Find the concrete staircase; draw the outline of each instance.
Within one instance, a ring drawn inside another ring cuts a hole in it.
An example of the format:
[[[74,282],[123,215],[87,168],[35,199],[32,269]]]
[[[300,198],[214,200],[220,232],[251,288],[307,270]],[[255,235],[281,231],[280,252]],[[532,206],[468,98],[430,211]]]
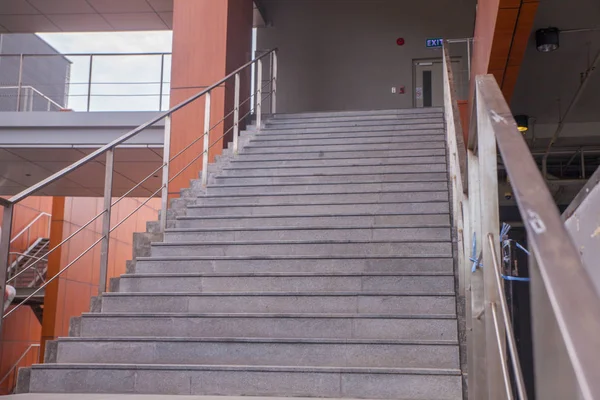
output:
[[[441,109],[276,115],[259,134],[245,133],[247,144],[238,156],[221,158],[206,190],[194,182],[173,205],[170,226],[162,242],[152,243],[150,257],[139,257],[130,273],[121,277],[115,292],[104,295],[93,311],[72,322],[72,336],[48,344],[46,363],[21,373],[20,390],[35,393],[109,393],[278,396],[390,399],[462,399],[462,394],[443,119]]]

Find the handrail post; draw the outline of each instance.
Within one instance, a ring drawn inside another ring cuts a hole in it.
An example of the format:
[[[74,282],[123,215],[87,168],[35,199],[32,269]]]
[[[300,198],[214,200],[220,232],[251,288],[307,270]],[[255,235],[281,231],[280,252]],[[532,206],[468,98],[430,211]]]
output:
[[[276,102],[278,71],[278,56],[276,50],[271,53],[272,60],[271,83],[271,114],[274,115],[276,114]]]
[[[24,59],[24,54],[21,54],[20,57],[19,71],[18,80],[17,102],[17,107],[16,111],[18,112],[21,111],[21,98],[23,81]]]
[[[207,186],[208,182],[208,174],[209,152],[210,117],[211,109],[211,91],[206,93],[205,103],[204,124],[203,152],[202,163],[202,170],[201,181],[203,187]]]
[[[91,106],[91,93],[92,83],[93,67],[93,63],[94,55],[90,55],[89,70],[88,81],[87,102],[87,112],[90,112]]]
[[[499,245],[499,213],[498,192],[497,151],[496,139],[485,104],[478,100],[477,105],[478,156],[480,167],[480,184],[481,246],[483,257],[483,284],[485,319],[486,351],[486,364],[488,392],[488,400],[503,399],[505,390],[502,367],[502,357],[505,353],[504,343],[499,343],[496,339],[497,333],[501,338],[505,335],[503,326],[498,327],[500,331],[496,332],[492,307],[499,302],[494,275],[501,272],[494,270],[494,265],[501,265],[498,261],[494,259],[494,253],[486,241],[487,234],[492,235],[496,250],[495,254],[500,254]],[[475,97],[479,99],[479,92]]]
[[[262,81],[263,73],[262,62],[262,58],[257,61],[257,89],[256,112],[256,121],[257,131],[260,131],[262,122]]]
[[[2,300],[0,303],[1,311],[0,316],[4,316],[4,295],[6,288],[7,273],[9,264],[10,242],[12,230],[14,204],[9,204],[4,206],[3,214],[2,227],[0,238],[0,291]],[[0,339],[2,335],[2,327],[3,317],[0,317]]]
[[[100,267],[99,294],[106,292],[107,282],[107,276],[109,255],[110,233],[112,198],[113,175],[114,167],[114,155],[115,147],[106,152],[106,162],[104,190],[104,213],[102,227],[102,239],[101,244]]]
[[[167,226],[168,193],[169,179],[170,155],[171,117],[170,115],[165,118],[165,130],[164,135],[163,156],[162,185],[161,204],[160,229],[164,234]]]
[[[159,101],[159,111],[162,111],[163,96],[164,90],[163,85],[164,87],[164,78],[165,56],[163,53],[161,56],[161,70],[160,75],[161,73],[160,80]]]
[[[233,121],[233,153],[236,154],[238,153],[239,140],[238,135],[239,137],[239,127],[240,105],[240,75],[238,72],[235,76],[234,108]]]

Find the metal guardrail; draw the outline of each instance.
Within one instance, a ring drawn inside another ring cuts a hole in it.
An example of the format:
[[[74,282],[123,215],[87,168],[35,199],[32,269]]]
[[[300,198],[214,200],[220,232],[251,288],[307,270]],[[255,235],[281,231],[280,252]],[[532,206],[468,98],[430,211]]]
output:
[[[258,130],[262,126],[263,100],[270,98],[270,114],[276,114],[277,74],[277,48],[264,53],[247,63],[212,85],[186,100],[67,167],[9,199],[0,198],[0,205],[4,206],[0,244],[0,292],[4,292],[10,247],[10,236],[15,204],[35,194],[88,163],[94,161],[98,162],[101,156],[105,156],[104,209],[97,215],[48,251],[47,255],[51,254],[102,216],[102,236],[38,288],[14,308],[7,312],[0,320],[0,333],[2,326],[2,320],[13,313],[77,262],[97,245],[101,245],[99,293],[106,292],[110,234],[153,198],[161,194],[161,212],[160,225],[162,232],[166,227],[168,200],[168,187],[170,183],[198,161],[202,160],[201,182],[205,187],[208,181],[209,150],[232,132],[233,138],[233,151],[237,154],[238,148],[240,122],[245,121],[254,110]],[[163,164],[134,186],[120,198],[113,200],[112,193],[115,152],[120,145],[162,120],[165,120]],[[173,115],[201,98],[205,98],[203,133],[173,156],[170,152],[171,120]],[[150,178],[162,171],[162,185],[124,218],[111,225],[111,214],[112,208]],[[230,80],[234,80],[234,108],[216,123],[211,123],[212,93]],[[256,67],[258,82],[254,91],[241,102],[241,74],[254,66]],[[175,173],[170,170],[172,162],[202,140],[202,150],[191,159],[182,169]],[[210,132],[223,124],[223,134],[210,144]],[[270,78],[263,80],[263,61],[270,57]],[[239,115],[245,103],[248,110],[244,115]],[[226,121],[232,117],[231,126],[225,129]],[[40,260],[31,263],[28,267],[33,268]],[[253,111],[251,106],[255,102]]]
[[[53,111],[61,111],[66,109],[66,107],[58,103],[32,86],[0,86],[0,98],[7,96],[11,96],[11,94],[6,95],[2,94],[7,91],[17,91],[14,95],[19,101],[17,108],[18,111],[23,111],[27,112],[36,111],[35,107],[35,99],[40,98],[46,105],[43,109],[48,112]],[[37,111],[42,111],[41,109]]]
[[[529,266],[531,291],[536,397],[542,399],[600,399],[600,300],[582,263],[579,253],[562,221],[555,203],[523,137],[518,131],[511,112],[493,75],[476,76],[476,123],[472,124],[467,149],[461,141],[462,132],[459,128],[448,50],[444,47],[444,83],[448,150],[453,198],[453,220],[458,239],[459,295],[465,296],[466,310],[469,399],[515,399],[513,383],[516,388],[516,398],[527,399],[511,324],[507,314],[499,257],[498,150],[508,174],[519,210],[525,224],[531,256]],[[481,245],[480,256],[471,261],[472,238]],[[506,350],[507,342],[512,372],[509,368]]]
[[[8,370],[6,374],[0,379],[0,387],[6,382],[8,381],[10,385],[9,384],[8,390],[8,394],[12,394],[16,387],[17,381],[16,376],[17,378],[17,373],[21,363],[33,349],[37,349],[38,356],[39,356],[40,344],[32,344],[28,346],[28,347],[17,360]],[[8,380],[12,377],[12,381]]]
[[[168,59],[172,53],[156,52],[134,53],[72,53],[50,54],[0,54],[0,59],[15,59],[15,67],[18,67],[18,76],[14,82],[1,82],[0,87],[9,87],[16,90],[16,111],[27,111],[31,100],[27,92],[28,88],[35,88],[38,93],[45,93],[46,98],[50,91],[57,90],[66,84],[65,88],[58,93],[52,93],[61,98],[65,97],[71,100],[80,98],[85,100],[81,111],[92,111],[93,107],[92,100],[96,98],[118,98],[122,97],[135,98],[157,98],[158,104],[157,108],[149,111],[163,111],[163,106],[169,95],[168,86],[170,82],[165,77],[169,63]],[[37,75],[35,82],[29,82],[25,75],[28,61],[38,59],[44,59],[59,58],[77,60],[77,66],[80,66],[79,62],[87,64],[86,72],[87,80],[60,82],[45,82]],[[119,65],[118,57],[156,59],[157,76],[150,81],[111,82],[93,79],[96,72],[106,69],[100,62],[103,58],[111,58],[111,66]],[[113,90],[120,87],[128,87],[127,93],[105,92],[104,87]],[[58,110],[70,108],[70,104],[59,105]],[[68,87],[72,90],[65,96],[64,92]],[[51,106],[45,111],[54,111]],[[102,93],[94,93],[94,89],[98,90]],[[58,104],[53,100],[53,108]],[[135,85],[138,89],[130,90]]]

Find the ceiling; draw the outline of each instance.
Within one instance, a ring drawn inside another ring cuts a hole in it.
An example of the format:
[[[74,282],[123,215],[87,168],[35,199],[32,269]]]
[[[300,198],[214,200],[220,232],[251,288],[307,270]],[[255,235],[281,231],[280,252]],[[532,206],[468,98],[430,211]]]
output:
[[[514,114],[525,114],[536,119],[538,124],[548,124],[557,123],[560,115],[564,113],[579,87],[582,72],[586,71],[600,48],[600,31],[571,33],[561,33],[559,50],[549,53],[539,53],[535,47],[535,31],[541,28],[556,27],[562,30],[589,28],[600,28],[600,2],[596,0],[545,0],[540,2],[535,21],[511,104]],[[600,75],[597,71],[592,76],[586,89],[567,121],[571,123],[600,122]],[[600,131],[594,131],[589,134],[600,135]]]
[[[72,32],[82,32],[171,30],[173,23],[173,0],[0,0],[0,32],[13,33]],[[254,10],[254,26],[265,26],[264,9],[257,0]]]
[[[96,149],[92,148],[1,148],[0,153],[0,195],[5,196],[15,195],[39,182],[84,157]],[[150,197],[161,185],[161,172],[152,173],[162,165],[162,148],[125,148],[116,149],[113,180],[113,197],[121,196],[130,190],[146,177],[151,176],[148,180],[130,193],[128,197]],[[38,195],[59,196],[71,196],[102,197],[104,192],[105,157],[101,156],[96,160],[88,163],[51,185],[40,191]]]
[[[1,0],[0,5],[0,32],[21,33],[56,32],[122,31],[149,30],[172,30],[173,10],[173,0]]]

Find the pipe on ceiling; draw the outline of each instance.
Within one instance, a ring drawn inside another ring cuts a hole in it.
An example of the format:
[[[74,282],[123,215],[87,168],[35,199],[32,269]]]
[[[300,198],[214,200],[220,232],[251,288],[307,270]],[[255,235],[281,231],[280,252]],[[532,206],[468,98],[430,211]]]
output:
[[[575,94],[564,115],[561,119],[557,128],[547,148],[542,161],[542,171],[545,179],[547,175],[547,161],[552,147],[562,131],[564,127],[567,118],[583,94],[584,91],[588,84],[593,73],[600,62],[600,50],[596,56],[591,66],[587,69],[586,74]]]

